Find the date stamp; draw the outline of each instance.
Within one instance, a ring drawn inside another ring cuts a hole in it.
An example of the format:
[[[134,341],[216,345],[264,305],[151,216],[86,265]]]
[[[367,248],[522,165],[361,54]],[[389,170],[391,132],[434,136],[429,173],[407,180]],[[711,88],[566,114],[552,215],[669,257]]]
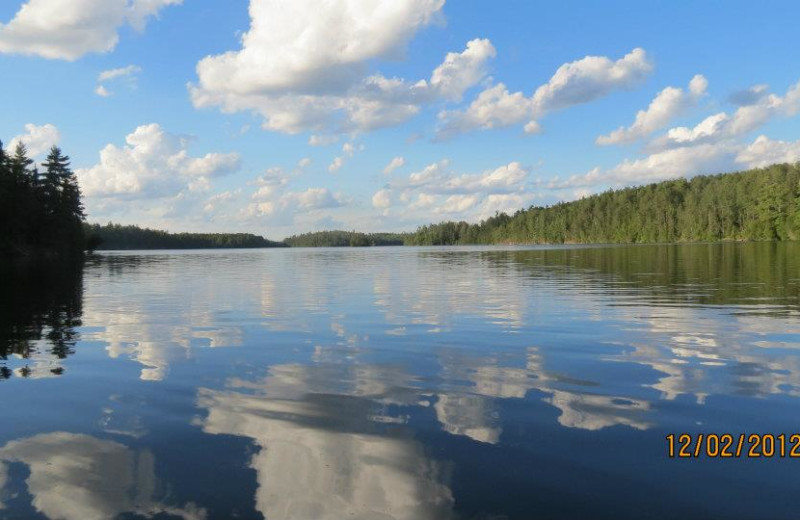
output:
[[[669,458],[800,458],[800,433],[788,434],[772,434],[744,433],[734,434],[700,433],[692,434],[666,434],[667,448],[667,454]]]

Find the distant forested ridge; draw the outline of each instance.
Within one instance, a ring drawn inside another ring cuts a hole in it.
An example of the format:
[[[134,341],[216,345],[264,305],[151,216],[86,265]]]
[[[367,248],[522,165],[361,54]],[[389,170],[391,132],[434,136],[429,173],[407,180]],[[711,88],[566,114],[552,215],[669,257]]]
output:
[[[571,202],[560,203],[547,207],[530,207],[510,215],[500,213],[477,224],[462,222],[445,222],[420,227],[406,238],[407,245],[492,244],[503,243],[637,243],[739,240],[800,240],[800,163],[794,165],[782,164],[741,172],[673,180],[643,186],[610,191]]]
[[[284,240],[286,244],[292,247],[340,247],[381,246],[403,246],[408,235],[407,233],[363,233],[352,231],[325,231],[313,232],[292,236]]]
[[[7,153],[0,142],[0,258],[9,258],[35,256],[73,256],[82,254],[85,244],[83,229],[84,211],[77,179],[71,169],[69,157],[65,156],[58,147],[52,147],[40,171],[28,154],[25,144],[18,143],[12,156]]]
[[[268,240],[261,236],[247,233],[170,233],[165,231],[142,228],[135,226],[110,223],[106,225],[87,224],[85,232],[97,249],[102,250],[161,249],[193,249],[216,248],[250,248],[285,247],[285,244]]]

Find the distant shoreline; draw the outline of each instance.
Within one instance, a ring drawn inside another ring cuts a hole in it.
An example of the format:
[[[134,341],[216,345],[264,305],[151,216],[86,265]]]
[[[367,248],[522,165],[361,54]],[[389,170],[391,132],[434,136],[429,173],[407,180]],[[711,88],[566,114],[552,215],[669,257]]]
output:
[[[608,191],[570,202],[518,210],[511,215],[500,212],[478,223],[448,221],[422,226],[413,232],[371,233],[338,230],[309,232],[274,241],[250,233],[172,233],[133,226],[87,224],[85,230],[87,237],[94,237],[99,250],[296,247],[335,247],[425,245],[522,245],[684,243],[800,240],[800,163],[792,165],[780,164],[749,171],[671,180],[642,186]]]

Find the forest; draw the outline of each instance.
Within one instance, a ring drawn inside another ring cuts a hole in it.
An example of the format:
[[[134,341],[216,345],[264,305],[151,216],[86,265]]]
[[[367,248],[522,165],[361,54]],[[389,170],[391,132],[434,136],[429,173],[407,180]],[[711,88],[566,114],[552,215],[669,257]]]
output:
[[[94,249],[101,250],[165,249],[245,248],[286,247],[284,243],[271,241],[257,235],[246,233],[170,233],[166,231],[143,228],[137,226],[109,223],[105,225],[93,224],[85,224],[85,233],[89,237]]]
[[[57,147],[52,147],[40,171],[28,154],[25,144],[18,143],[12,155],[8,154],[0,142],[0,258],[15,258],[35,255],[50,257],[79,256],[83,252],[85,245],[83,222],[85,215],[77,179],[70,168],[70,159]]]
[[[501,213],[475,224],[464,222],[445,222],[420,227],[404,240],[407,245],[584,243],[651,243],[744,240],[800,240],[800,163],[792,165],[782,164],[742,172],[678,179],[642,186],[609,191],[570,202],[563,202],[547,207],[532,206],[509,215]]]
[[[606,192],[577,200],[544,207],[532,206],[509,215],[501,212],[476,224],[451,221],[422,226],[412,233],[362,233],[354,231],[321,231],[294,235],[279,243],[251,233],[176,233],[111,223],[104,225],[86,223],[78,181],[70,166],[70,159],[57,147],[52,147],[40,169],[28,155],[25,145],[19,143],[11,155],[0,145],[0,258],[35,256],[55,257],[80,255],[85,249],[158,249],[373,246],[419,245],[584,243],[653,243],[758,240],[800,240],[800,164],[781,164],[742,172],[684,178]]]
[[[298,235],[294,235],[284,240],[287,245],[291,247],[353,247],[376,246],[399,246],[404,244],[408,234],[398,233],[363,233],[352,231],[343,231],[335,230],[333,231],[327,231],[311,232]]]

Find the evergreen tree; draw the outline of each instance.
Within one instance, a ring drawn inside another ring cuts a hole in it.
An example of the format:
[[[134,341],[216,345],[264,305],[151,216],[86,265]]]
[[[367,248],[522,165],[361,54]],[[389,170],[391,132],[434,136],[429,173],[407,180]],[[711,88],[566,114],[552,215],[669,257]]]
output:
[[[38,254],[59,255],[79,253],[84,249],[83,221],[85,216],[77,179],[69,167],[69,158],[63,155],[57,147],[52,148],[44,165],[44,174],[40,175],[24,144],[18,143],[12,156],[7,155],[0,142],[0,240],[0,254],[6,257],[10,256]]]

